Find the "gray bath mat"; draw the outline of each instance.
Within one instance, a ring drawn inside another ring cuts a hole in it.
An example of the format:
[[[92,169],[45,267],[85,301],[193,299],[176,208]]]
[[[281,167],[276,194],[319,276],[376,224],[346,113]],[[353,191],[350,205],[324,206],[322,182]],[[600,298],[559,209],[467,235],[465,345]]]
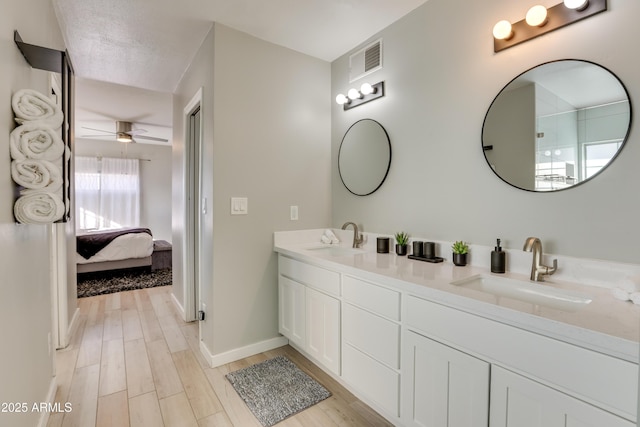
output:
[[[263,426],[269,427],[331,396],[329,391],[306,374],[287,358],[283,356],[279,356],[272,359],[229,373],[226,377],[240,396]]]

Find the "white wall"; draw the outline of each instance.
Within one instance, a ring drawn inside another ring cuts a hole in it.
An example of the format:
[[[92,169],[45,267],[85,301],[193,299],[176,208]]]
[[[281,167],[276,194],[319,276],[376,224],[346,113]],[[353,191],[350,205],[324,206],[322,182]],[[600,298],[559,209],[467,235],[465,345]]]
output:
[[[539,63],[566,58],[584,59],[599,63],[616,73],[628,89],[633,104],[640,101],[640,62],[635,45],[640,33],[635,21],[640,14],[640,3],[636,0],[610,0],[608,11],[499,53],[493,53],[492,26],[500,19],[521,20],[531,3],[523,1],[493,0],[474,2],[463,0],[429,0],[425,4],[372,38],[383,38],[384,68],[370,77],[372,83],[385,79],[387,94],[384,98],[344,112],[334,103],[332,109],[332,153],[333,223],[335,227],[348,220],[357,221],[366,231],[390,233],[404,229],[412,235],[452,241],[462,239],[489,247],[500,236],[505,247],[519,249],[528,235],[542,238],[545,252],[634,263],[638,263],[640,200],[637,194],[637,160],[640,156],[639,135],[634,127],[626,145],[614,163],[594,180],[569,190],[548,194],[526,192],[511,187],[495,176],[486,163],[481,147],[481,133],[484,116],[495,95],[515,76]],[[342,136],[352,122],[366,117],[378,120],[389,132],[393,150],[392,166],[387,180],[377,193],[367,197],[355,197],[342,186],[337,169],[337,153]],[[347,54],[332,63],[332,95],[348,90],[348,59]],[[558,2],[548,1],[542,4],[550,6]]]
[[[49,244],[47,226],[29,225],[15,225],[11,208],[15,199],[15,188],[10,177],[10,158],[7,140],[9,133],[15,127],[10,105],[11,95],[20,88],[32,88],[44,92],[48,91],[48,73],[30,68],[13,42],[13,32],[16,28],[26,42],[58,49],[65,49],[50,2],[38,0],[25,0],[20,2],[5,2],[0,13],[0,93],[0,132],[5,143],[0,144],[0,168],[3,172],[0,176],[0,305],[0,335],[2,339],[0,354],[0,402],[26,402],[30,404],[46,401],[52,378],[52,357],[48,343],[48,336],[51,330],[51,306],[49,264]],[[40,414],[31,412],[29,406],[29,413],[0,413],[0,426],[31,427],[37,425]]]
[[[171,180],[171,146],[138,143],[125,146],[117,141],[111,141],[93,140],[76,138],[75,155],[93,157],[99,156],[120,158],[124,157],[151,160],[149,161],[140,161],[141,209],[140,214],[140,226],[149,228],[153,232],[154,239],[172,241],[171,220],[171,197],[170,190],[172,185]]]
[[[203,339],[213,356],[277,337],[277,258],[273,251],[273,231],[323,227],[330,223],[331,190],[330,163],[330,64],[260,40],[216,23],[177,90],[174,99],[174,182],[180,182],[183,148],[177,140],[182,140],[182,110],[198,89],[203,85],[204,162],[203,195],[213,202],[204,220],[203,238],[206,243],[201,263],[207,288],[202,294],[209,308],[208,319],[203,324]],[[248,197],[248,216],[230,216],[230,197]],[[185,227],[174,217],[174,248]],[[300,221],[289,221],[290,205],[299,205]],[[174,208],[183,201],[174,195]],[[182,290],[174,284],[174,292]]]

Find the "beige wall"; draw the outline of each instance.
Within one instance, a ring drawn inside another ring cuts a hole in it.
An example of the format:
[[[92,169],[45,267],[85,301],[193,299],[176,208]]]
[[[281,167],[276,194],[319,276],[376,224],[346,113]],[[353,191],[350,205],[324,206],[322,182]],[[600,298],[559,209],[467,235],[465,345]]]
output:
[[[638,263],[640,199],[637,193],[637,161],[640,157],[638,129],[632,128],[629,141],[613,164],[594,180],[572,189],[551,194],[530,193],[513,188],[496,177],[485,161],[481,147],[481,130],[486,111],[497,93],[515,76],[537,64],[563,58],[585,59],[599,63],[616,73],[628,89],[633,104],[640,100],[639,58],[635,47],[640,31],[634,20],[640,15],[640,2],[633,0],[612,0],[605,12],[499,53],[493,53],[492,26],[500,19],[521,20],[530,4],[508,0],[488,0],[480,2],[461,0],[431,0],[371,39],[383,38],[384,68],[371,75],[372,83],[385,79],[387,96],[346,112],[334,103],[332,109],[332,185],[333,225],[338,226],[347,220],[356,221],[367,231],[391,233],[404,229],[413,235],[448,241],[463,239],[476,244],[491,246],[499,236],[506,248],[520,249],[527,235],[541,237],[546,252],[575,256]],[[341,184],[336,166],[338,149],[343,134],[354,121],[366,117],[378,120],[389,132],[393,149],[392,165],[387,180],[377,193],[367,197],[354,197]],[[332,95],[348,90],[348,54],[332,63]]]
[[[199,88],[203,87],[204,153],[203,194],[210,202],[208,214],[204,216],[204,249],[201,261],[206,289],[202,296],[208,307],[208,320],[203,323],[203,340],[212,354],[216,355],[277,337],[277,259],[272,249],[272,235],[274,231],[328,226],[330,219],[330,64],[266,42],[216,23],[181,83],[174,98],[174,182],[181,182],[182,148],[178,139],[182,139],[182,109]],[[230,197],[248,197],[248,216],[230,216]],[[289,205],[299,205],[300,221],[289,221]],[[174,246],[184,229],[174,215]],[[174,194],[174,208],[182,199]]]
[[[91,140],[78,138],[75,142],[75,155],[80,156],[95,157],[99,155],[106,157],[112,157],[119,158],[123,157],[145,159],[150,161],[140,161],[141,202],[140,221],[140,227],[147,227],[152,231],[154,239],[172,241],[171,222],[171,172],[171,146],[167,146],[139,143],[127,145],[125,152],[122,144],[114,141]]]
[[[5,143],[0,144],[0,160],[2,164],[0,178],[0,312],[0,325],[2,340],[0,357],[0,402],[25,402],[29,404],[46,401],[52,378],[52,357],[48,343],[48,337],[51,330],[51,306],[49,266],[49,240],[46,226],[15,225],[12,210],[15,188],[10,177],[10,161],[8,136],[14,126],[10,103],[11,96],[18,89],[31,88],[46,92],[48,88],[48,73],[31,69],[26,63],[13,41],[13,32],[16,28],[26,42],[58,49],[64,48],[58,26],[50,2],[39,0],[25,0],[20,2],[5,2],[0,13],[0,93],[0,133]],[[37,425],[40,414],[31,412],[29,406],[29,412],[22,414],[0,413],[0,426],[31,427]]]

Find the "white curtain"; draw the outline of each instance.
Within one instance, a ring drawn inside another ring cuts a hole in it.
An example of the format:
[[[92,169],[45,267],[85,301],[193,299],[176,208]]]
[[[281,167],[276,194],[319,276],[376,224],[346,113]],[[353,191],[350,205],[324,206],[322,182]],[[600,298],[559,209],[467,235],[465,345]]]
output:
[[[100,194],[100,175],[99,162],[97,158],[83,157],[75,157],[75,195],[76,227],[80,230],[99,228]]]
[[[76,196],[77,228],[82,229],[108,229],[139,226],[140,206],[139,160],[135,159],[102,158],[101,163],[96,159],[76,157]]]

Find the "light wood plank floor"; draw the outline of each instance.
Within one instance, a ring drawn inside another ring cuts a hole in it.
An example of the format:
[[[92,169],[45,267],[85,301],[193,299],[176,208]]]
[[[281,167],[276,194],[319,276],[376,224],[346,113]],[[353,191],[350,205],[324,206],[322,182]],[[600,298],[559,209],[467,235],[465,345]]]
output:
[[[75,426],[151,427],[212,426],[261,427],[258,422],[223,375],[229,372],[283,354],[332,392],[330,398],[280,423],[279,426],[327,426],[391,426],[388,422],[289,345],[215,368],[209,368],[198,349],[198,323],[185,323],[180,318],[170,297],[171,287],[166,286],[79,299],[80,316],[78,326],[68,347],[56,353],[58,379],[56,402],[72,404],[72,412],[51,414],[48,427]]]

